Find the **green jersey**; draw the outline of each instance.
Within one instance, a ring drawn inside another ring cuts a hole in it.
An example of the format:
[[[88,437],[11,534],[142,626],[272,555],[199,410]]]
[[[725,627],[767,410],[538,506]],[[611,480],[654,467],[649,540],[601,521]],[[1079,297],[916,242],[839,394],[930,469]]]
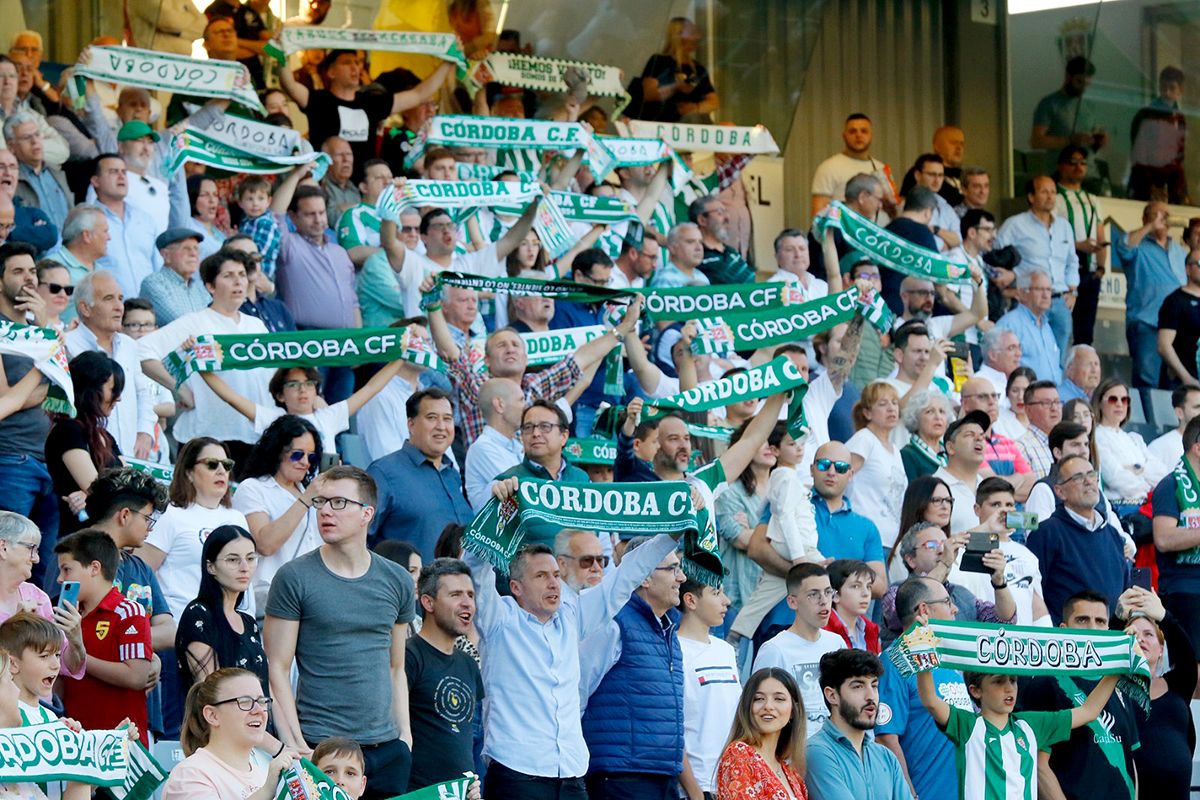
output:
[[[1067,740],[1071,734],[1071,710],[1012,713],[1007,728],[998,729],[979,715],[952,706],[944,733],[956,745],[956,763],[960,800],[1037,800],[1037,754],[1039,750],[1046,751],[1054,744]]]
[[[380,228],[381,222],[373,205],[365,203],[361,203],[346,210],[342,215],[338,223],[337,230],[338,244],[346,250],[361,246],[376,247],[381,247]]]

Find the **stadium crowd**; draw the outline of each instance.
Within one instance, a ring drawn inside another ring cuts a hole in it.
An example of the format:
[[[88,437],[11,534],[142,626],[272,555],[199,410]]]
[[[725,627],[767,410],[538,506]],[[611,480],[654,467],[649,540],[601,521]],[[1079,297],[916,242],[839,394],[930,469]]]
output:
[[[811,178],[815,219],[858,216],[922,252],[960,266],[961,280],[939,282],[874,261],[836,224],[778,231],[772,252],[752,252],[741,174],[750,154],[718,154],[705,176],[687,153],[619,164],[605,176],[578,150],[427,143],[433,120],[456,114],[565,123],[585,134],[616,134],[612,102],[590,96],[585,74],[560,95],[487,82],[470,96],[448,61],[423,79],[402,68],[373,75],[364,50],[305,51],[284,68],[263,53],[278,28],[262,0],[218,0],[180,32],[143,32],[164,53],[193,27],[211,58],[243,63],[267,114],[219,98],[160,94],[68,72],[55,86],[43,77],[41,36],[23,31],[0,61],[0,313],[7,332],[50,328],[64,342],[75,406],[47,411],[56,385],[19,345],[4,346],[0,416],[0,713],[9,728],[67,719],[86,730],[128,729],[143,744],[178,741],[183,753],[162,790],[166,800],[274,798],[281,774],[304,756],[354,797],[389,798],[472,774],[470,798],[877,800],[976,798],[1188,798],[1191,785],[1200,607],[1200,379],[1200,219],[1175,240],[1163,202],[1147,203],[1141,227],[1109,240],[1084,181],[1091,147],[1058,130],[1091,66],[1073,62],[1037,126],[1059,169],[1024,186],[1028,210],[1000,221],[991,211],[989,173],[964,161],[969,128],[939,127],[898,185],[871,147],[876,133],[866,113],[846,117],[841,146]],[[1150,666],[1149,717],[1110,679],[1045,674],[1022,679],[939,667],[911,676],[888,655],[912,624],[943,620],[1132,633]],[[482,556],[477,522],[533,481],[579,484],[688,482],[696,517],[715,531],[724,575],[719,587],[692,572],[683,529],[651,536],[530,521],[509,564]],[[170,367],[210,337],[391,329],[426,359],[230,369]],[[816,334],[746,349],[712,348],[711,314],[655,315],[663,297],[724,298],[749,283],[777,288],[775,307],[849,295],[855,311]],[[700,29],[678,18],[631,87],[627,117],[682,125],[720,120],[720,94],[697,55]],[[248,117],[296,142],[294,163],[264,175],[174,158],[180,135]],[[804,436],[789,424],[786,392],[756,393],[712,409],[680,410],[680,398],[780,362],[803,379]],[[1091,346],[1108,247],[1128,280],[1126,324],[1133,372],[1121,374]],[[394,203],[415,185],[544,183],[525,207]],[[573,223],[563,252],[541,238],[540,215],[552,191],[625,209],[618,220]],[[0,797],[91,797],[92,786],[12,783]],[[531,291],[521,280],[571,281],[573,294]],[[503,54],[528,52],[512,30],[488,45]],[[319,26],[330,3],[313,2],[299,25]],[[494,279],[485,292],[439,276]],[[543,358],[555,337],[578,343]]]

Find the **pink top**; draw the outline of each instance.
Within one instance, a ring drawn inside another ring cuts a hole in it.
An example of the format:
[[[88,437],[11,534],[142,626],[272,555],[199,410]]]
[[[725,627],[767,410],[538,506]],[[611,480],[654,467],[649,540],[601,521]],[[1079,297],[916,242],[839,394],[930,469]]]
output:
[[[267,765],[257,764],[244,771],[235,769],[201,747],[173,768],[164,787],[163,800],[245,800],[264,786],[267,776]]]
[[[50,621],[54,621],[53,609],[49,596],[34,584],[23,581],[18,587],[19,607],[25,608],[33,604],[35,613]],[[84,676],[86,668],[86,661],[80,664],[76,671],[72,671],[68,668],[65,657],[61,661],[61,673],[75,679],[79,679]],[[0,610],[0,623],[4,622],[13,615]],[[69,645],[64,632],[63,637],[63,653],[67,651]]]
[[[731,742],[723,753],[719,763],[717,775],[718,790],[717,794],[718,800],[802,800],[809,800],[805,782],[787,762],[780,765],[789,785],[790,796],[777,776],[753,747],[745,742]]]

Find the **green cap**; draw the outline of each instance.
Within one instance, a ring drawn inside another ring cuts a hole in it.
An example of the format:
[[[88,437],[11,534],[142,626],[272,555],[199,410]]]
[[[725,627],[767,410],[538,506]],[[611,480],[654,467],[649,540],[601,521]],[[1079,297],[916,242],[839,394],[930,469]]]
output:
[[[130,120],[122,125],[117,135],[118,141],[126,141],[140,139],[149,136],[154,142],[158,142],[160,139],[159,135],[145,122],[138,120]]]
[[[872,260],[860,251],[852,248],[845,255],[841,257],[839,264],[841,273],[846,274],[852,272],[853,268],[859,264],[865,262],[869,262]]]

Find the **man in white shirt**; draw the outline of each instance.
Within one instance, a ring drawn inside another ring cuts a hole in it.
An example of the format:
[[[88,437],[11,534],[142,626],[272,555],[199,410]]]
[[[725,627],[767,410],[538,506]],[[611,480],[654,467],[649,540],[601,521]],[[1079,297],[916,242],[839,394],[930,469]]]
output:
[[[829,292],[829,282],[810,272],[811,262],[808,239],[804,233],[796,229],[789,228],[780,232],[774,241],[775,269],[760,269],[757,276],[758,280],[786,282],[801,290],[803,302],[827,296]]]
[[[141,367],[138,343],[122,332],[124,309],[122,290],[109,270],[98,270],[84,276],[76,285],[74,301],[81,324],[64,336],[68,352],[73,357],[88,351],[103,352],[122,366],[125,376],[125,389],[107,421],[107,428],[123,454],[142,459],[150,457],[156,419],[152,389]]]
[[[1183,432],[1189,422],[1200,414],[1200,387],[1183,385],[1172,391],[1172,403],[1175,414],[1179,422],[1179,426],[1157,438],[1147,446],[1148,452],[1163,464],[1173,468],[1184,455]]]
[[[468,502],[477,514],[491,498],[491,486],[497,476],[521,462],[524,457],[523,447],[518,432],[525,407],[524,393],[518,383],[505,378],[493,378],[482,385],[479,392],[479,407],[483,412],[486,424],[479,436],[468,448],[464,464],[464,481]]]
[[[997,228],[993,215],[987,211],[975,209],[962,217],[962,221],[960,227],[963,239],[960,245],[946,252],[946,257],[955,262],[979,269],[980,274],[986,275],[982,256],[992,250]],[[966,331],[966,339],[970,345],[979,345],[979,325],[991,329],[992,323],[987,321],[988,305],[986,299],[986,286],[972,282],[941,287],[955,293],[962,304],[972,308],[977,287],[984,296],[983,314],[977,323]]]
[[[822,654],[845,648],[845,643],[839,635],[824,629],[832,612],[833,591],[825,567],[805,562],[792,567],[787,576],[787,604],[796,612],[793,624],[763,644],[754,660],[753,671],[775,666],[792,673],[799,687],[807,720],[807,733],[810,738],[818,732],[829,715],[819,683],[819,665]]]
[[[239,312],[245,299],[248,282],[245,263],[248,257],[239,252],[221,251],[201,262],[200,276],[214,300],[208,309],[187,314],[138,341],[143,373],[177,394],[180,411],[174,430],[174,437],[182,443],[202,434],[227,442],[243,443],[237,448],[244,452],[259,439],[251,422],[215,394],[204,381],[193,375],[182,385],[178,385],[161,360],[190,337],[206,334],[267,334],[267,329],[261,319]],[[268,389],[271,369],[249,369],[216,372],[234,390],[255,404],[270,407],[276,405]]]
[[[832,201],[845,199],[846,183],[857,174],[866,173],[879,177],[884,185],[884,207],[890,217],[896,214],[896,199],[888,165],[870,155],[873,133],[871,120],[865,114],[855,113],[846,118],[842,134],[844,149],[828,158],[819,165],[813,175],[812,190],[811,216],[815,216]]]
[[[655,237],[647,235],[643,237],[642,244],[638,246],[624,238],[620,256],[615,259],[608,286],[613,289],[643,288],[651,277],[661,258],[661,247]]]

